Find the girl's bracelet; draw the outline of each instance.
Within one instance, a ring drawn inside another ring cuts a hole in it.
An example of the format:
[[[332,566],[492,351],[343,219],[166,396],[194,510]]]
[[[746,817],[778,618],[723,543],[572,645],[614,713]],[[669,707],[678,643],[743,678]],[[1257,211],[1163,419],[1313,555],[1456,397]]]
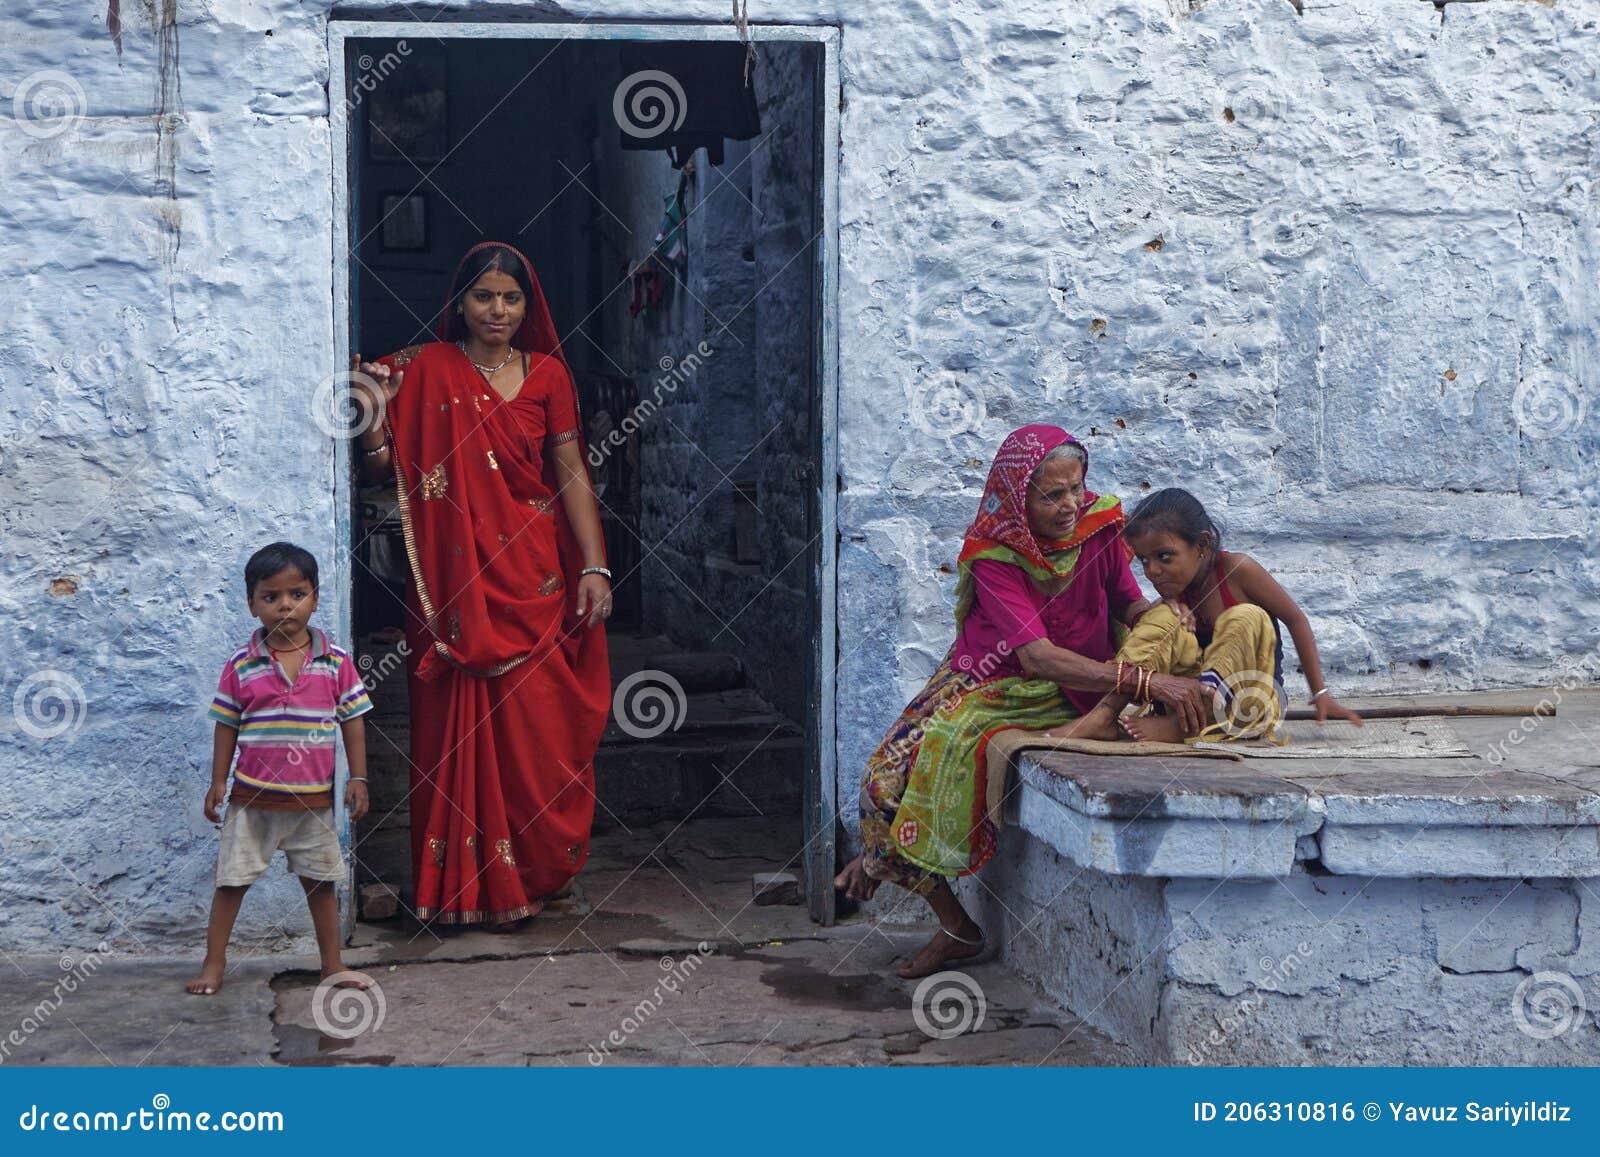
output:
[[[606,578],[609,582],[612,578],[612,572],[607,568],[603,566],[591,566],[583,568],[580,572],[580,578],[592,574],[599,574]]]
[[[1325,687],[1312,694],[1308,702],[1313,703],[1313,704],[1321,697],[1329,694],[1329,689]]]
[[[352,776],[347,776],[347,782],[367,782],[368,778],[367,776]]]

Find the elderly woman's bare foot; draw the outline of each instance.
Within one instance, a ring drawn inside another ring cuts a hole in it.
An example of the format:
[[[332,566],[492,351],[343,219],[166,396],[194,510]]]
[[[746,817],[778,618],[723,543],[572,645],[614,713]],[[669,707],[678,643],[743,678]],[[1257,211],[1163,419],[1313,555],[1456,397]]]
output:
[[[1152,715],[1129,718],[1124,722],[1130,736],[1139,741],[1147,742],[1180,743],[1186,739],[1180,720],[1174,715]]]
[[[1072,738],[1111,741],[1121,740],[1123,736],[1117,725],[1115,714],[1107,707],[1098,705],[1087,714],[1077,719],[1041,733],[1051,738]]]
[[[836,877],[834,883],[836,889],[844,892],[848,898],[858,901],[865,901],[871,899],[881,882],[867,875],[864,866],[864,855],[858,855],[846,865]]]
[[[954,936],[941,928],[917,954],[896,972],[903,979],[919,979],[943,970],[945,966],[978,956],[986,949],[982,930],[969,918]]]

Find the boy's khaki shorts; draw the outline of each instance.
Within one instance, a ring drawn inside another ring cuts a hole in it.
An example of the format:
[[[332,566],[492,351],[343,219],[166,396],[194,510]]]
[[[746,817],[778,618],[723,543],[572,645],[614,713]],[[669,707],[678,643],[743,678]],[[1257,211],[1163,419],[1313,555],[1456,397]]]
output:
[[[230,805],[226,814],[220,840],[215,886],[250,886],[265,872],[275,852],[280,849],[286,853],[290,873],[319,882],[344,880],[346,872],[333,822],[333,808],[281,811]]]

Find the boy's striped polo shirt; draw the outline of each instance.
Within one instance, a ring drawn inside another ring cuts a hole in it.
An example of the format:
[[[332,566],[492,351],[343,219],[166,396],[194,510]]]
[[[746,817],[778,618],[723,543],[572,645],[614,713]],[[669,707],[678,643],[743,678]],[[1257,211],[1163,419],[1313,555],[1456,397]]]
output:
[[[334,774],[335,748],[338,725],[363,714],[373,706],[350,653],[329,643],[323,631],[310,626],[311,652],[292,686],[266,644],[264,626],[225,664],[209,716],[238,730],[237,758],[234,769],[236,803],[243,787],[254,797],[246,800],[259,806],[294,805],[297,800],[309,806],[330,806]]]

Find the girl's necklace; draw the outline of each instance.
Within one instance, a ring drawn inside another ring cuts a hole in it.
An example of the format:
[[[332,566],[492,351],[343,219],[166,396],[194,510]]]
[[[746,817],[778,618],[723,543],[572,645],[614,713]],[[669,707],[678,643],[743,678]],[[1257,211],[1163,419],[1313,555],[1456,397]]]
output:
[[[491,367],[480,364],[475,361],[467,354],[465,341],[457,341],[458,347],[474,367],[487,378],[491,378],[496,373],[510,364],[517,352],[514,347],[508,350],[506,357],[498,365]]]

